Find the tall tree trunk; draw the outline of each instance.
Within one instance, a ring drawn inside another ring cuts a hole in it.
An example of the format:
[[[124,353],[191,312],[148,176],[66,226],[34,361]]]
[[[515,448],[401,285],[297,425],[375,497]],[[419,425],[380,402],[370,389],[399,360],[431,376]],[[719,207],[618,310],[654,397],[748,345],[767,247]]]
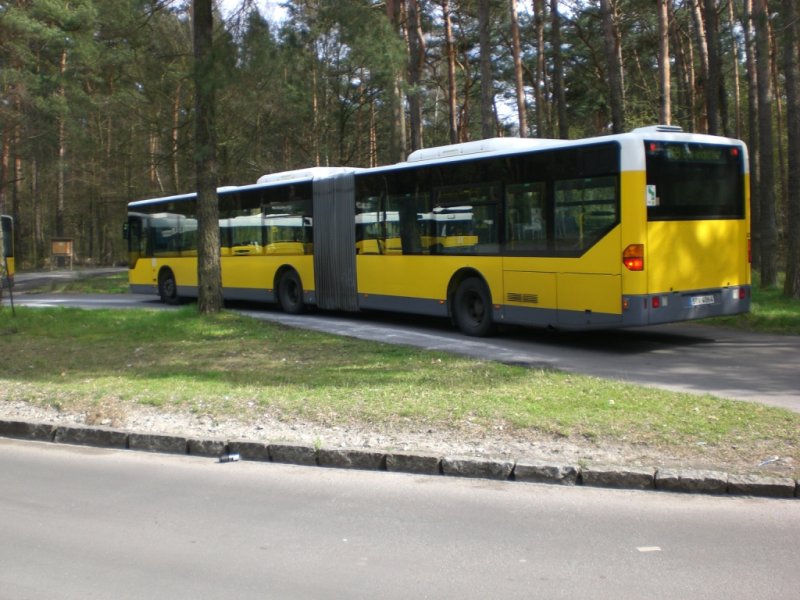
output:
[[[705,106],[705,131],[711,133],[713,128],[714,133],[716,133],[716,121],[712,122],[716,117],[716,110],[709,110],[709,98],[713,95],[710,93],[709,82],[710,77],[709,70],[708,45],[701,5],[702,0],[691,0],[692,4],[692,13],[699,55],[701,75],[701,92],[704,108]]]
[[[22,230],[20,216],[21,210],[21,185],[24,177],[23,170],[23,162],[20,153],[20,148],[22,137],[22,127],[18,122],[14,128],[13,154],[14,172],[12,187],[11,206],[11,214],[17,224],[14,231],[15,253],[15,264],[19,264],[20,258],[20,252],[15,249],[21,249],[21,232]],[[35,251],[36,241],[43,238],[37,238],[39,231],[35,229],[33,240],[29,240],[28,247],[28,252],[32,257],[32,263],[38,266],[38,256]],[[30,192],[33,203],[37,202],[38,194],[38,178],[31,177],[31,188]]]
[[[752,0],[744,0],[742,19],[742,23],[744,34],[746,61],[746,68],[748,76],[748,137],[750,173],[751,213],[751,239],[752,261],[753,268],[760,272],[761,268],[761,213],[758,193],[760,178],[760,148],[758,126],[758,72],[756,66],[755,42],[753,32],[753,23]]]
[[[659,51],[660,107],[660,123],[667,125],[671,125],[671,77],[669,43],[669,2],[672,0],[659,0],[658,32],[659,40]]]
[[[31,251],[33,264],[39,264],[45,258],[45,228],[39,181],[39,168],[37,159],[33,158],[30,162],[31,199],[33,219],[33,227],[34,231],[32,248]],[[17,164],[16,169],[19,174],[21,181],[23,168],[21,157],[17,156],[16,159]],[[20,190],[15,187],[16,202],[19,202]]]
[[[772,111],[772,94],[770,72],[770,54],[769,17],[767,7],[767,0],[753,0],[753,15],[755,23],[758,102],[758,119],[760,158],[760,172],[759,197],[761,225],[760,229],[761,261],[761,286],[765,288],[775,287],[777,283],[777,230],[774,187],[774,161]]]
[[[620,58],[621,54],[620,36],[615,17],[616,13],[615,0],[600,0],[601,11],[603,26],[605,56],[609,82],[609,97],[612,119],[612,133],[621,133],[625,131],[624,112],[624,100],[622,67]]]
[[[445,28],[445,49],[447,57],[448,75],[448,95],[449,119],[449,133],[450,141],[453,145],[459,141],[457,110],[456,83],[456,51],[453,38],[452,25],[449,0],[442,0],[441,4],[443,13]]]
[[[177,194],[180,190],[179,167],[179,154],[180,150],[179,143],[180,119],[181,109],[181,96],[182,84],[179,82],[176,89],[173,104],[171,139],[172,146],[171,151],[172,192]]]
[[[378,166],[378,141],[377,124],[375,102],[371,100],[370,104],[369,121],[369,166],[374,167]]]
[[[682,27],[671,5],[669,10],[671,45],[675,55],[676,79],[678,85],[676,95],[679,118],[683,118],[688,128],[695,132],[695,108],[694,85],[692,45],[690,37]]]
[[[708,134],[717,135],[724,131],[720,120],[721,108],[721,78],[722,70],[719,55],[719,32],[716,0],[704,0],[704,6],[703,23],[705,32],[707,71],[706,103],[708,119]]]
[[[321,167],[321,142],[322,136],[320,124],[320,114],[318,88],[318,83],[317,62],[315,56],[311,56],[312,66],[312,119],[313,125],[311,133],[312,138],[311,145],[313,149],[314,159],[314,166]]]
[[[221,280],[219,223],[219,211],[217,193],[218,168],[216,154],[215,109],[215,93],[217,84],[213,48],[213,17],[211,0],[193,0],[194,47],[195,119],[195,165],[197,180],[198,258],[198,308],[201,314],[218,313],[223,307]]]
[[[422,97],[422,91],[421,82],[424,65],[425,47],[424,37],[421,26],[419,0],[409,0],[407,5],[409,58],[409,88],[408,97],[411,151],[423,148]]]
[[[57,175],[56,219],[55,223],[56,231],[56,236],[63,237],[65,230],[65,182],[66,160],[66,136],[65,125],[66,115],[60,114],[58,118],[58,152]],[[59,71],[62,81],[59,87],[58,95],[64,98],[66,93],[64,88],[63,79],[65,75],[67,62],[67,52],[65,48],[61,55]]]
[[[731,55],[732,61],[732,69],[734,81],[734,134],[736,138],[741,139],[742,135],[741,106],[741,90],[739,66],[739,47],[738,36],[734,34],[735,28],[734,1],[728,1],[728,20],[729,28],[731,33],[730,37],[732,45],[732,51]]]
[[[519,136],[523,138],[528,137],[527,108],[524,86],[523,69],[521,55],[520,33],[519,26],[517,6],[517,0],[510,0],[511,35],[512,41],[512,52],[514,68],[515,86],[516,99],[519,128]]]
[[[536,56],[535,85],[534,94],[536,106],[536,136],[540,138],[548,137],[547,131],[548,113],[548,108],[546,99],[545,66],[546,66],[545,55],[544,21],[545,21],[544,9],[544,0],[534,0],[533,4],[534,10],[534,22],[536,42]]]
[[[785,143],[784,136],[785,132],[784,119],[783,98],[781,92],[781,76],[779,72],[779,42],[776,38],[774,28],[770,25],[770,73],[772,80],[772,85],[774,105],[774,120],[777,137],[774,142],[777,153],[777,165],[779,174],[776,187],[778,201],[777,206],[783,209],[788,205],[788,198],[784,184],[787,180],[786,163],[784,153]],[[782,224],[786,213],[785,209],[776,220]]]
[[[786,238],[787,242],[786,273],[784,288],[784,296],[800,300],[800,63],[798,41],[800,35],[799,16],[795,0],[782,0],[784,25],[783,38],[783,59],[787,105],[788,169],[787,186],[788,197]]]
[[[564,79],[563,58],[561,50],[561,18],[558,4],[559,0],[551,0],[551,31],[553,62],[553,93],[556,105],[556,111],[558,123],[558,137],[566,140],[569,136],[569,124],[567,114]]]
[[[390,153],[389,160],[393,163],[400,162],[405,159],[406,141],[406,131],[405,116],[402,97],[403,81],[402,68],[398,68],[394,71],[391,92],[392,121],[390,131]],[[400,29],[400,0],[386,0],[386,13],[391,25],[392,31],[399,33]]]
[[[489,0],[479,0],[479,35],[481,78],[481,136],[484,140],[495,136],[494,107],[494,86],[492,64],[490,30],[490,19]]]

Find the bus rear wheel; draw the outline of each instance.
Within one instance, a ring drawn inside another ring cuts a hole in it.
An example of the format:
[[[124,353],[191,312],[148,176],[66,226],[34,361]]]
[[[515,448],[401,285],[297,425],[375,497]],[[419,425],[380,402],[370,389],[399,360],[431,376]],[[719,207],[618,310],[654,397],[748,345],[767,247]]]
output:
[[[298,274],[294,270],[286,272],[280,277],[277,288],[278,303],[283,311],[289,314],[298,314],[302,313],[304,309],[303,294],[303,288]]]
[[[158,287],[159,296],[162,302],[169,305],[177,305],[179,301],[177,286],[174,274],[171,270],[168,269],[163,271],[159,274]]]
[[[491,334],[494,329],[491,312],[491,297],[488,289],[482,280],[476,277],[469,277],[460,283],[454,296],[453,315],[457,327],[465,334],[470,336],[481,337]]]

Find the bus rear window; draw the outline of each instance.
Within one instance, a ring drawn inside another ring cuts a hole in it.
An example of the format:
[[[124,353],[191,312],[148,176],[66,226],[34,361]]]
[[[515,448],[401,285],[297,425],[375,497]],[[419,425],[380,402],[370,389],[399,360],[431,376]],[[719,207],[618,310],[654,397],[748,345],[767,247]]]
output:
[[[739,219],[745,216],[743,163],[742,150],[737,146],[724,146],[694,143],[646,141],[647,196],[648,220]]]

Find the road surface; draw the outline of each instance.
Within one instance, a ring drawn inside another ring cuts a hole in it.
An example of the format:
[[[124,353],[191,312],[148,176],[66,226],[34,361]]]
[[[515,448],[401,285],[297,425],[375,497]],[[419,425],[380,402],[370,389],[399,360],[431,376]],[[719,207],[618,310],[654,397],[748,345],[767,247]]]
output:
[[[795,542],[800,538],[800,503],[796,500],[734,498],[580,488],[384,473],[315,469],[268,463],[219,463],[210,459],[0,440],[0,598],[19,600],[53,598],[64,600],[97,598],[132,599],[215,598],[302,599],[523,598],[666,599],[715,599],[794,598],[800,586]]]

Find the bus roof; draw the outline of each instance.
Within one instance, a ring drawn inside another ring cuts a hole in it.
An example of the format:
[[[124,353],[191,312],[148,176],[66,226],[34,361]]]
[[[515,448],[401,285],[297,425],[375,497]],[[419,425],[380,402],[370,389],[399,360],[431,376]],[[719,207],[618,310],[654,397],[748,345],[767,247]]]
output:
[[[310,168],[266,174],[257,179],[257,184],[282,183],[328,178],[340,174],[362,171],[363,169],[352,167],[312,167]]]
[[[639,149],[645,140],[656,141],[736,145],[740,146],[746,151],[744,143],[737,139],[701,134],[683,132],[681,128],[674,126],[657,125],[638,128],[626,133],[572,140],[523,138],[494,138],[415,151],[410,154],[406,162],[369,169],[370,172],[444,163],[454,163],[481,157],[494,157],[517,154],[539,150],[575,147],[613,142],[623,145],[636,145]],[[642,152],[629,152],[624,155],[635,160],[621,165],[622,171],[644,170],[644,156]]]
[[[350,167],[315,167],[311,168],[268,174],[259,178],[257,183],[238,186],[222,186],[217,188],[218,195],[222,196],[239,192],[263,189],[294,183],[310,182],[316,179],[323,179],[339,174],[364,171],[365,169]],[[196,192],[138,200],[129,203],[129,207],[134,208],[169,202],[182,202],[196,199]]]
[[[456,163],[477,158],[490,158],[548,149],[568,148],[607,143],[616,143],[633,151],[623,153],[623,162],[620,166],[622,171],[641,171],[645,169],[642,142],[653,141],[734,145],[742,147],[744,171],[749,172],[746,146],[742,141],[731,138],[684,132],[678,127],[661,125],[638,128],[626,133],[571,140],[528,138],[494,138],[413,151],[404,162],[372,168],[338,167],[314,167],[262,175],[256,183],[242,186],[227,186],[218,188],[218,194],[223,195],[244,191],[249,191],[294,183],[309,182],[348,173],[359,174],[377,173],[440,164]],[[128,205],[133,208],[166,202],[179,202],[196,199],[197,193],[189,193],[132,202]]]

